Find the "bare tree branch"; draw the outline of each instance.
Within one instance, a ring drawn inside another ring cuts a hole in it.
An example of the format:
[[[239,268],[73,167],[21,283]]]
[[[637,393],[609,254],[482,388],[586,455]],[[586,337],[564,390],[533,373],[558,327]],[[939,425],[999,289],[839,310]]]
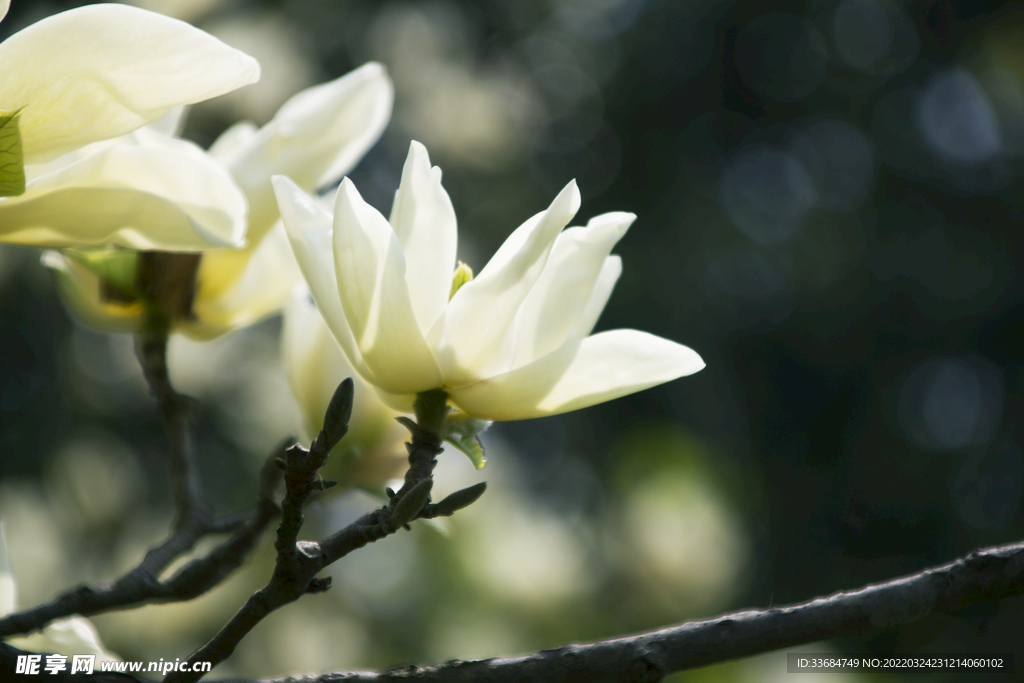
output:
[[[169,461],[175,499],[178,511],[177,528],[187,526],[193,518],[209,518],[209,512],[202,502],[198,477],[194,460],[194,448],[191,424],[192,399],[176,392],[170,380],[166,354],[169,332],[169,320],[159,312],[150,312],[147,316],[143,329],[136,337],[136,352],[145,377],[152,393],[157,401],[163,416],[169,443]]]
[[[148,604],[189,600],[208,591],[237,568],[262,536],[262,532],[279,510],[273,498],[280,474],[272,463],[292,440],[288,439],[274,451],[263,468],[256,509],[214,520],[202,501],[195,463],[190,411],[192,399],[177,392],[170,381],[166,357],[169,328],[167,318],[151,311],[143,330],[136,337],[137,355],[150,388],[161,409],[169,442],[169,461],[177,512],[173,533],[161,544],[149,550],[141,563],[110,585],[94,587],[82,585],[60,595],[51,602],[0,618],[0,637],[30,632],[44,627],[51,621],[74,614],[89,616],[103,612]],[[178,557],[192,549],[197,541],[209,534],[233,532],[232,536],[206,556],[189,563],[168,580],[159,581],[160,574]]]
[[[467,683],[485,680],[491,683],[533,682],[656,683],[668,673],[695,668],[785,648],[844,636],[865,635],[995,600],[1024,595],[1024,542],[978,550],[954,561],[899,578],[789,606],[732,613],[704,621],[687,623],[657,631],[583,645],[569,645],[521,657],[466,661],[455,660],[431,667],[407,667],[380,673],[365,672],[337,673],[274,680],[266,683],[396,683],[415,681],[425,683]],[[12,662],[20,651],[0,643],[0,663]],[[216,683],[258,683],[237,678]]]
[[[156,603],[165,603],[189,600],[205,593],[240,566],[250,551],[258,542],[265,528],[279,511],[272,495],[280,474],[273,463],[279,451],[275,451],[264,466],[256,509],[245,513],[245,520],[238,524],[236,515],[230,520],[235,533],[204,557],[190,561],[173,576],[163,581],[157,578],[175,558],[190,550],[200,538],[210,533],[222,533],[226,525],[194,519],[190,524],[177,528],[173,535],[160,545],[150,550],[140,564],[110,585],[94,587],[82,585],[59,596],[53,601],[0,618],[0,637],[26,633],[42,628],[53,620],[76,614],[87,616],[118,609]]]
[[[382,673],[341,673],[276,680],[272,683],[396,683],[414,680],[425,683],[468,683],[481,680],[496,683],[530,682],[655,683],[667,674],[808,643],[884,630],[986,602],[1024,594],[1024,542],[978,550],[947,564],[923,570],[915,574],[790,606],[733,613],[710,620],[688,623],[658,631],[584,645],[570,645],[515,658],[449,662],[431,667],[409,667]]]
[[[277,462],[285,471],[286,490],[276,545],[278,554],[274,572],[266,586],[252,595],[246,603],[214,638],[188,658],[189,663],[210,662],[214,665],[229,657],[243,637],[272,611],[306,594],[326,591],[330,586],[330,578],[315,578],[322,569],[356,549],[393,533],[421,515],[429,504],[429,494],[437,455],[441,450],[443,423],[448,410],[446,395],[441,392],[428,392],[419,396],[415,406],[417,421],[403,420],[412,433],[412,442],[408,444],[409,466],[402,488],[396,493],[391,492],[388,504],[363,516],[343,530],[318,543],[297,540],[302,521],[302,506],[312,492],[333,484],[320,481],[317,470],[325,464],[331,449],[344,436],[351,411],[353,385],[350,379],[341,383],[328,408],[323,429],[307,450],[296,444],[287,450],[285,459]],[[203,676],[188,670],[168,673],[164,683],[192,683]],[[479,490],[470,496],[463,495],[464,504],[432,509],[433,516],[448,514],[476,499],[483,492],[483,487],[473,487]]]

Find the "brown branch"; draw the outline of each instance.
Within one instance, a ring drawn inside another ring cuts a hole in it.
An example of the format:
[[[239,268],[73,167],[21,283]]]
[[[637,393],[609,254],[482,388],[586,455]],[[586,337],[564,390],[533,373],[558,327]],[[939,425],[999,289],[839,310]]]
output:
[[[158,577],[174,559],[191,549],[200,538],[211,533],[222,533],[225,525],[218,521],[206,522],[194,518],[189,524],[177,528],[170,538],[148,552],[140,564],[110,585],[94,587],[82,585],[59,596],[52,601],[0,619],[0,638],[41,629],[53,620],[76,614],[87,616],[119,609],[157,603],[185,601],[201,595],[216,585],[238,567],[262,536],[262,532],[279,511],[272,495],[280,474],[273,463],[278,454],[276,450],[264,465],[256,509],[243,514],[246,518],[240,525],[235,514],[229,520],[236,531],[206,556],[190,561],[168,580],[161,581]]]
[[[381,673],[340,673],[277,680],[269,683],[396,683],[414,681],[425,683],[520,682],[617,683],[623,681],[655,683],[667,674],[790,647],[846,636],[857,636],[884,630],[983,603],[1024,594],[1024,542],[978,550],[947,564],[923,570],[915,574],[790,606],[733,613],[705,621],[693,622],[648,633],[589,644],[565,646],[522,657],[467,661],[456,660],[430,667],[408,667]]]
[[[900,578],[790,606],[732,613],[704,621],[687,623],[653,632],[583,645],[569,645],[521,657],[466,661],[455,660],[431,667],[406,667],[381,673],[363,672],[339,673],[264,681],[270,683],[398,683],[413,681],[424,683],[467,683],[484,680],[490,683],[535,682],[597,683],[612,682],[656,683],[668,673],[704,666],[794,646],[846,636],[863,636],[995,600],[1024,595],[1024,542],[978,550],[951,562]],[[0,663],[12,662],[20,651],[0,643]],[[217,683],[257,683],[235,679]]]
[[[279,510],[272,497],[280,476],[272,462],[292,440],[288,440],[273,453],[262,473],[256,509],[214,520],[201,499],[199,482],[194,460],[194,448],[191,425],[191,398],[177,393],[170,381],[166,357],[169,328],[168,318],[150,308],[142,330],[136,337],[136,349],[143,372],[162,413],[169,442],[169,462],[177,513],[173,532],[164,542],[148,551],[140,564],[109,585],[94,587],[82,585],[60,595],[50,602],[0,618],[0,637],[26,633],[42,628],[53,620],[76,614],[88,616],[113,610],[150,604],[189,600],[208,591],[237,568],[260,539],[265,528]],[[210,534],[232,532],[232,536],[204,557],[191,561],[169,580],[161,581],[158,576],[177,558],[192,549],[198,540]]]
[[[142,330],[136,337],[136,352],[150,391],[156,399],[162,413],[169,443],[169,462],[175,500],[178,512],[177,527],[187,526],[193,518],[209,518],[209,512],[202,503],[198,477],[194,460],[194,447],[191,426],[192,399],[176,392],[170,380],[166,354],[169,335],[169,320],[162,314],[147,306],[148,313]]]
[[[345,529],[319,542],[297,541],[302,521],[302,507],[310,493],[327,485],[318,478],[317,470],[324,465],[332,447],[344,436],[351,411],[353,383],[346,379],[338,388],[325,415],[324,428],[307,450],[296,444],[287,450],[286,458],[277,462],[285,471],[286,490],[276,545],[278,554],[274,572],[266,586],[252,595],[239,611],[212,640],[189,657],[188,663],[209,662],[215,666],[232,654],[243,637],[272,611],[307,594],[326,591],[330,586],[330,578],[319,579],[315,576],[325,567],[356,549],[393,533],[421,515],[428,505],[433,471],[442,438],[444,420],[448,411],[446,395],[441,392],[421,393],[416,402],[417,422],[403,421],[412,431],[412,442],[408,445],[409,467],[404,484],[398,493],[391,493],[388,504],[365,515]],[[473,487],[479,490],[470,496],[463,494],[459,501],[469,501],[460,506],[444,505],[453,495],[430,510],[433,515],[448,514],[476,499],[483,491],[482,487]],[[164,683],[190,683],[200,679],[202,674],[189,671],[176,671],[168,674]]]

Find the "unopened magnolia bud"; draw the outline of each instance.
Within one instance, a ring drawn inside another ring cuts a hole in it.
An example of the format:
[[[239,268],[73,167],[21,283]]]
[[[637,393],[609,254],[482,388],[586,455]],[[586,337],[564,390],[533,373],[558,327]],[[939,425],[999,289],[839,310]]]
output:
[[[418,483],[405,495],[400,499],[393,509],[390,519],[391,524],[396,528],[406,525],[414,519],[428,502],[430,493],[433,483],[432,479],[427,479]]]
[[[480,498],[486,489],[486,482],[481,482],[477,484],[455,492],[451,494],[436,504],[434,508],[438,516],[451,516],[455,512],[470,505]]]

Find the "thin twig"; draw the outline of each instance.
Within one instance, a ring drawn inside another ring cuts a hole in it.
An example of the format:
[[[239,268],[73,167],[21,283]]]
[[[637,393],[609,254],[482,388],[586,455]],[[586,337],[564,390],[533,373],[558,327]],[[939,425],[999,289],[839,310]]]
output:
[[[210,533],[221,533],[225,525],[216,521],[204,523],[199,520],[178,528],[166,541],[148,552],[140,564],[109,585],[93,587],[82,585],[59,596],[52,601],[21,612],[10,614],[0,620],[0,637],[28,633],[42,628],[54,620],[75,614],[89,616],[114,610],[151,604],[184,601],[201,595],[216,585],[240,565],[262,536],[262,532],[279,511],[272,495],[280,474],[272,462],[279,455],[277,450],[268,458],[261,479],[257,508],[244,513],[246,520],[240,525],[235,521],[237,515],[230,516],[235,533],[204,557],[192,560],[167,580],[161,581],[158,577],[174,559],[191,549],[199,539]]]
[[[442,428],[448,409],[445,394],[438,392],[420,396],[416,403],[417,422],[403,421],[412,431],[412,442],[408,444],[409,466],[403,487],[381,508],[365,515],[345,529],[318,543],[297,540],[302,521],[302,507],[309,494],[323,486],[316,471],[325,463],[331,448],[345,433],[352,400],[352,382],[346,379],[339,387],[329,407],[324,429],[307,450],[297,445],[288,449],[285,459],[278,464],[284,467],[286,488],[276,546],[278,554],[274,572],[266,586],[252,595],[239,611],[212,640],[189,657],[188,663],[209,662],[214,666],[230,656],[244,636],[272,611],[307,594],[323,592],[330,587],[330,578],[315,578],[322,569],[351,551],[395,532],[420,515],[428,504],[432,474],[440,448]],[[203,674],[190,671],[175,671],[168,674],[164,683],[191,683],[200,679]]]
[[[146,321],[136,338],[136,352],[145,377],[162,413],[169,443],[169,462],[175,500],[178,512],[177,527],[186,526],[194,518],[209,518],[209,512],[202,503],[198,476],[195,464],[193,439],[191,425],[191,399],[177,392],[171,383],[167,363],[167,348],[169,333],[169,322],[161,313],[151,311],[146,317]]]
[[[262,474],[256,509],[214,520],[201,500],[199,482],[194,460],[194,449],[191,425],[191,399],[177,392],[170,381],[166,356],[169,328],[167,319],[157,312],[150,311],[142,330],[136,337],[136,351],[147,382],[161,409],[169,442],[169,461],[177,512],[173,533],[162,543],[148,551],[140,564],[109,585],[95,587],[82,585],[60,595],[50,602],[0,618],[0,637],[26,633],[43,628],[53,620],[76,614],[88,616],[104,612],[149,604],[189,600],[209,590],[237,568],[259,540],[264,529],[279,511],[272,497],[280,475],[272,462],[292,440],[288,440],[272,454]],[[232,536],[206,556],[190,562],[167,581],[160,581],[159,576],[177,558],[192,549],[198,540],[210,534],[232,532]]]

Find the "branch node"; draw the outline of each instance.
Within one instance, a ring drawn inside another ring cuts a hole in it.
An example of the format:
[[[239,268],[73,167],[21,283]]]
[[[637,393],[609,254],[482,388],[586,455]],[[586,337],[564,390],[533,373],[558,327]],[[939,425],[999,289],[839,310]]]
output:
[[[647,651],[642,654],[631,662],[628,669],[630,683],[657,683],[663,679],[667,672],[664,664],[659,656],[652,652]]]

